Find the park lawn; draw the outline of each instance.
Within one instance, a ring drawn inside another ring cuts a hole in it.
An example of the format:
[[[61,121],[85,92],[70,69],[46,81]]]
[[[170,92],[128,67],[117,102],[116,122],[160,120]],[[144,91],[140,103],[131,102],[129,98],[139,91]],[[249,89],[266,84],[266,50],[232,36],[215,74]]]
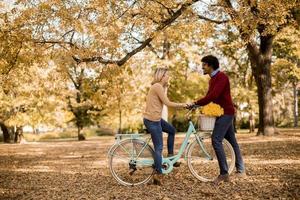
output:
[[[125,187],[118,184],[112,177],[107,166],[107,151],[114,142],[114,136],[97,137],[91,140],[83,141],[39,142],[35,142],[24,144],[0,144],[0,199],[166,199],[222,199],[226,198],[235,199],[300,199],[300,129],[281,129],[281,134],[273,137],[257,137],[253,134],[238,134],[238,140],[243,153],[248,175],[247,179],[232,179],[230,183],[225,183],[217,187],[210,184],[197,181],[190,173],[185,163],[167,176],[162,187],[149,184],[136,187]],[[179,133],[176,138],[176,149],[178,149],[184,135]]]

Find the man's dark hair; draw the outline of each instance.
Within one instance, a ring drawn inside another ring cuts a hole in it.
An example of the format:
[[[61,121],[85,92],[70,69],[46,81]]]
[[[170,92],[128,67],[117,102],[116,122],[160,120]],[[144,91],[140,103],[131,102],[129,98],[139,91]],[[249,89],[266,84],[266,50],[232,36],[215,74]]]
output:
[[[215,56],[209,55],[204,57],[201,59],[201,63],[202,62],[206,63],[215,70],[219,68],[219,62],[218,60]]]

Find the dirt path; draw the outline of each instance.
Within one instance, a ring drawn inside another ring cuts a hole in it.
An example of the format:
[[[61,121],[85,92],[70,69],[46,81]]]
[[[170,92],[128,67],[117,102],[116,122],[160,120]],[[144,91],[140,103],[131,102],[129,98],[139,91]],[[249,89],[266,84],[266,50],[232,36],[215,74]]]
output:
[[[233,180],[218,187],[195,180],[189,172],[185,163],[178,169],[169,174],[163,186],[159,187],[151,184],[135,187],[128,187],[120,186],[111,176],[107,167],[106,153],[109,147],[114,141],[114,137],[104,137],[100,139],[80,142],[76,141],[32,143],[19,145],[11,144],[0,144],[0,199],[124,199],[208,199],[222,199],[226,198],[235,199],[300,199],[300,133],[290,131],[276,137],[256,137],[252,135],[238,135],[239,141],[247,168],[248,178],[244,180]],[[176,141],[176,149],[183,136],[179,134]]]

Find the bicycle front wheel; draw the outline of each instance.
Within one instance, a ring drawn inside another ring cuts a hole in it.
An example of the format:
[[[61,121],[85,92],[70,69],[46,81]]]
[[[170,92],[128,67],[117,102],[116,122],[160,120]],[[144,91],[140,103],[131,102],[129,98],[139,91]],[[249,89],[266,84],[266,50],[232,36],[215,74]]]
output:
[[[214,180],[219,174],[219,167],[217,158],[211,142],[211,136],[202,137],[196,136],[200,138],[198,142],[197,137],[189,146],[187,154],[188,155],[187,159],[188,167],[190,171],[198,180],[206,182]],[[223,146],[225,153],[228,166],[228,173],[231,174],[234,168],[235,164],[235,156],[234,151],[232,147],[228,141],[225,138],[223,141]]]
[[[110,171],[114,178],[121,184],[127,186],[133,186],[147,183],[151,178],[154,172],[154,168],[153,167],[154,161],[153,157],[154,153],[152,148],[145,142],[141,140],[135,139],[129,139],[122,141],[118,144],[110,151],[109,160],[109,165]]]

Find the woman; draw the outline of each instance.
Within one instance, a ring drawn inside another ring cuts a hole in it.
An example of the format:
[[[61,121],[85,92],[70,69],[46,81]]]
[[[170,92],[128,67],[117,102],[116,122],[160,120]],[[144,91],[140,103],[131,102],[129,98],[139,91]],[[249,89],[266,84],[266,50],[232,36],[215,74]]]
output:
[[[154,157],[156,173],[155,173],[153,178],[155,184],[161,185],[162,180],[162,158],[163,142],[163,138],[162,133],[163,131],[168,133],[167,148],[168,146],[168,154],[169,156],[173,155],[175,131],[176,131],[174,127],[166,121],[162,119],[162,113],[163,105],[170,107],[181,108],[186,107],[186,104],[180,103],[176,103],[169,101],[169,100],[165,92],[168,84],[169,76],[168,69],[164,68],[157,68],[154,74],[154,79],[151,86],[147,96],[146,103],[146,108],[144,114],[144,124],[148,130],[151,134],[152,141],[154,145],[155,154]]]

